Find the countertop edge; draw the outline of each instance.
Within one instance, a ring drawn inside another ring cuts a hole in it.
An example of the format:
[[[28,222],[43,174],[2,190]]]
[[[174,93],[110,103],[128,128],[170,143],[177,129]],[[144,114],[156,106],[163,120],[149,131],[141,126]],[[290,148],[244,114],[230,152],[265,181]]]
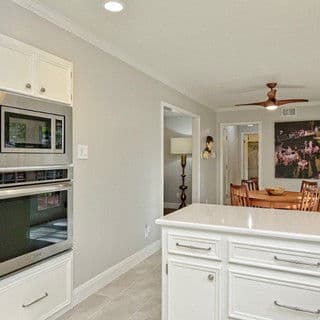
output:
[[[165,220],[161,218],[156,220],[156,224],[161,226],[168,227],[172,227],[184,229],[188,229],[206,231],[214,231],[226,233],[245,235],[254,236],[273,237],[286,239],[293,240],[307,241],[316,242],[320,242],[320,236],[315,235],[301,234],[268,230],[252,229],[243,228],[237,227],[228,227],[216,225],[209,225],[205,224],[176,221]]]

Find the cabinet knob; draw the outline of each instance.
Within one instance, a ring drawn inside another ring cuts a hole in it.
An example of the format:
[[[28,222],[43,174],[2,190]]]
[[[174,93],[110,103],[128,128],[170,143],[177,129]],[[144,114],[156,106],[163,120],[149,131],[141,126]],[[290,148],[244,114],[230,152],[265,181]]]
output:
[[[27,89],[31,89],[32,87],[33,86],[29,83],[27,83],[26,86]]]
[[[215,280],[214,279],[214,275],[213,274],[209,274],[208,276],[208,280],[211,281]]]
[[[45,93],[46,91],[46,90],[43,86],[40,90],[41,93]]]

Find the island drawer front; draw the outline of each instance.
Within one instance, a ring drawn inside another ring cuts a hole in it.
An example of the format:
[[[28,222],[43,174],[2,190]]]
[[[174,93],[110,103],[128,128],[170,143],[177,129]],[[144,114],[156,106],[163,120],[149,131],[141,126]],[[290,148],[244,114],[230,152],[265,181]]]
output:
[[[174,254],[183,255],[193,257],[203,258],[215,260],[222,260],[220,255],[221,251],[220,245],[221,247],[221,242],[219,238],[213,238],[205,237],[201,235],[193,236],[186,235],[168,234],[168,254]]]
[[[281,280],[276,277],[271,277],[249,273],[243,273],[235,271],[230,271],[229,276],[230,285],[229,300],[229,317],[233,319],[256,320],[318,320],[320,316],[320,286],[319,279],[311,279],[308,277],[301,276],[298,283],[296,280]]]
[[[0,288],[0,319],[13,320],[44,320],[71,302],[71,260],[67,259],[51,266],[50,266],[34,271],[26,276],[23,275],[24,271],[19,279]]]
[[[281,270],[294,271],[301,273],[314,274],[320,274],[320,253],[312,251],[303,251],[295,248],[282,246],[276,243],[259,245],[249,242],[235,241],[231,240],[229,243],[229,261],[234,263]]]

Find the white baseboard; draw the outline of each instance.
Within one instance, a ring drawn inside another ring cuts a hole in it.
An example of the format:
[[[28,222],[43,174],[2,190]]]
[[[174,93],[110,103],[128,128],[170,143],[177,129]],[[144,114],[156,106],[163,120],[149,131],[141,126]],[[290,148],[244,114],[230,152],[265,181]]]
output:
[[[67,307],[60,311],[49,319],[52,320],[58,319],[58,318],[84,300],[101,289],[120,276],[128,271],[147,258],[161,249],[161,241],[159,240],[146,247],[125,259],[117,264],[106,270],[96,276],[73,290],[73,296],[72,303]]]
[[[94,293],[98,291],[104,287],[118,277],[124,273],[128,271],[147,258],[156,252],[161,249],[161,244],[160,240],[159,240],[130,256],[114,266],[99,274],[85,283],[76,288],[73,293],[73,306],[78,304]]]
[[[178,209],[180,205],[180,203],[174,203],[168,202],[164,202],[164,208],[173,209]]]

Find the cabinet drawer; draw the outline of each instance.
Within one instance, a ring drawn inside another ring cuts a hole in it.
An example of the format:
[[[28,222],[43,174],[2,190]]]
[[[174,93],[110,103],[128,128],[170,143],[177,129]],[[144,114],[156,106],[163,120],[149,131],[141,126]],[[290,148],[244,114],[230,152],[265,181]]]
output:
[[[250,274],[234,271],[230,271],[229,313],[229,317],[233,319],[272,320],[315,320],[320,318],[320,283],[319,279],[304,276],[300,276],[297,280],[281,280],[276,277],[251,273]]]
[[[320,253],[309,251],[304,251],[286,247],[276,246],[276,244],[268,245],[256,245],[249,242],[229,241],[229,261],[233,263],[262,267],[281,270],[285,270],[317,275],[320,274]]]
[[[220,246],[221,242],[219,238],[207,238],[199,236],[195,237],[191,236],[178,235],[174,234],[168,234],[168,253],[175,254],[190,256],[215,260],[221,260],[220,253],[221,251]]]
[[[51,265],[47,264],[35,271],[34,270],[26,276],[19,274],[19,278],[11,282],[9,277],[6,286],[0,287],[0,319],[13,320],[42,320],[46,319],[65,306],[70,303],[71,297],[71,258],[60,261]]]

